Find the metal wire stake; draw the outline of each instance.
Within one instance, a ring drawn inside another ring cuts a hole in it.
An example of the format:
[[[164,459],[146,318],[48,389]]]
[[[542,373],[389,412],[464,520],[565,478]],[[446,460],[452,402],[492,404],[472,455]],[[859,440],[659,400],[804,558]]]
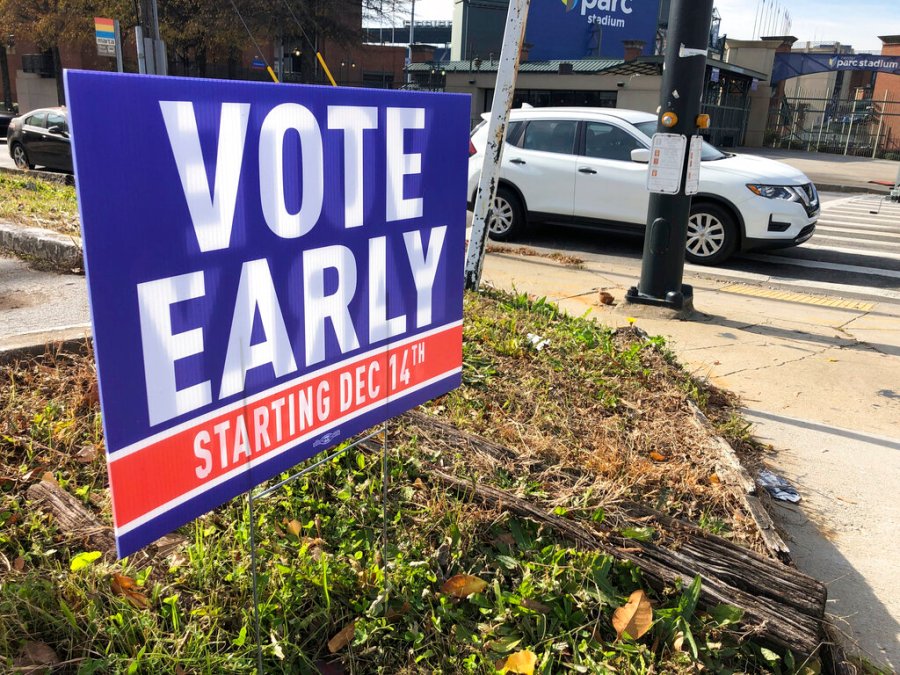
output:
[[[384,589],[384,611],[386,616],[388,611],[388,582],[387,573],[388,569],[387,556],[388,505],[387,507],[388,487],[387,446],[388,425],[386,421],[383,426],[382,435],[382,514],[383,518],[382,547],[382,558]]]
[[[252,490],[248,492],[248,504],[250,523],[249,535],[250,537],[250,547],[252,586],[255,630],[257,649],[257,666],[259,675],[263,675],[263,658],[260,623],[258,593],[258,582],[256,556],[255,531],[255,521],[253,503],[254,502]]]

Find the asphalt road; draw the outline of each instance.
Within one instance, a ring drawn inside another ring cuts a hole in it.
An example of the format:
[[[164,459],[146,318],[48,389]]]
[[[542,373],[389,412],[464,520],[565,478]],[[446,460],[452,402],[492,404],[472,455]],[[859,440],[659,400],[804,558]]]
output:
[[[801,246],[782,250],[753,252],[739,255],[717,268],[686,265],[685,282],[690,283],[691,278],[709,278],[762,284],[796,291],[827,294],[900,303],[900,206],[876,195],[851,195],[836,193],[822,193],[823,208],[816,233],[811,240]],[[537,225],[531,227],[525,236],[510,245],[491,242],[492,246],[529,246],[545,251],[565,252],[592,261],[632,262],[638,280],[643,242],[637,237],[604,233],[583,229]]]
[[[9,154],[6,139],[2,138],[0,141],[0,167],[15,169],[15,165],[12,159]]]

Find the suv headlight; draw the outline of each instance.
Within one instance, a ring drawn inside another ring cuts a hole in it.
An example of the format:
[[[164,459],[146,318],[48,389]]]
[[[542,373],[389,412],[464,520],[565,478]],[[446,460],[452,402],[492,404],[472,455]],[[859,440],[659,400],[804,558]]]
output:
[[[747,188],[757,195],[763,197],[771,199],[780,199],[790,201],[802,201],[797,188],[785,186],[754,184],[747,184]]]

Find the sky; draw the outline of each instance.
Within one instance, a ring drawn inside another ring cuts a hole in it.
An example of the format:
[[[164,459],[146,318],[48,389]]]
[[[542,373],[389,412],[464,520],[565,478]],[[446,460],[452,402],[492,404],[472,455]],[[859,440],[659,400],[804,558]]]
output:
[[[790,32],[801,41],[834,42],[852,45],[857,52],[865,51],[880,52],[881,44],[878,35],[900,35],[900,0],[767,0],[775,3],[792,15],[793,26]],[[722,18],[722,32],[737,39],[752,39],[757,14],[758,0],[714,0]],[[416,0],[416,20],[452,20],[454,0]],[[398,25],[409,18],[408,14],[397,18]],[[532,2],[546,2],[558,0],[532,0]]]

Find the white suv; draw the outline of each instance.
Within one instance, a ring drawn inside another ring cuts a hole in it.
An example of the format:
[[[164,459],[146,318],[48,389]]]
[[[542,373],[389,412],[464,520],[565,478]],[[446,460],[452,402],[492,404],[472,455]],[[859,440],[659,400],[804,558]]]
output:
[[[508,241],[522,232],[528,220],[578,225],[643,234],[650,196],[646,186],[650,142],[657,125],[657,116],[643,112],[605,108],[542,108],[512,110],[504,150],[500,182],[489,228],[491,238]],[[759,157],[724,153],[704,142],[698,195],[693,196],[685,256],[689,262],[712,265],[721,263],[738,250],[786,247],[802,244],[812,236],[820,208],[816,188],[805,174],[783,163]],[[487,124],[482,122],[471,134],[468,188],[470,205],[474,199],[487,137]]]

